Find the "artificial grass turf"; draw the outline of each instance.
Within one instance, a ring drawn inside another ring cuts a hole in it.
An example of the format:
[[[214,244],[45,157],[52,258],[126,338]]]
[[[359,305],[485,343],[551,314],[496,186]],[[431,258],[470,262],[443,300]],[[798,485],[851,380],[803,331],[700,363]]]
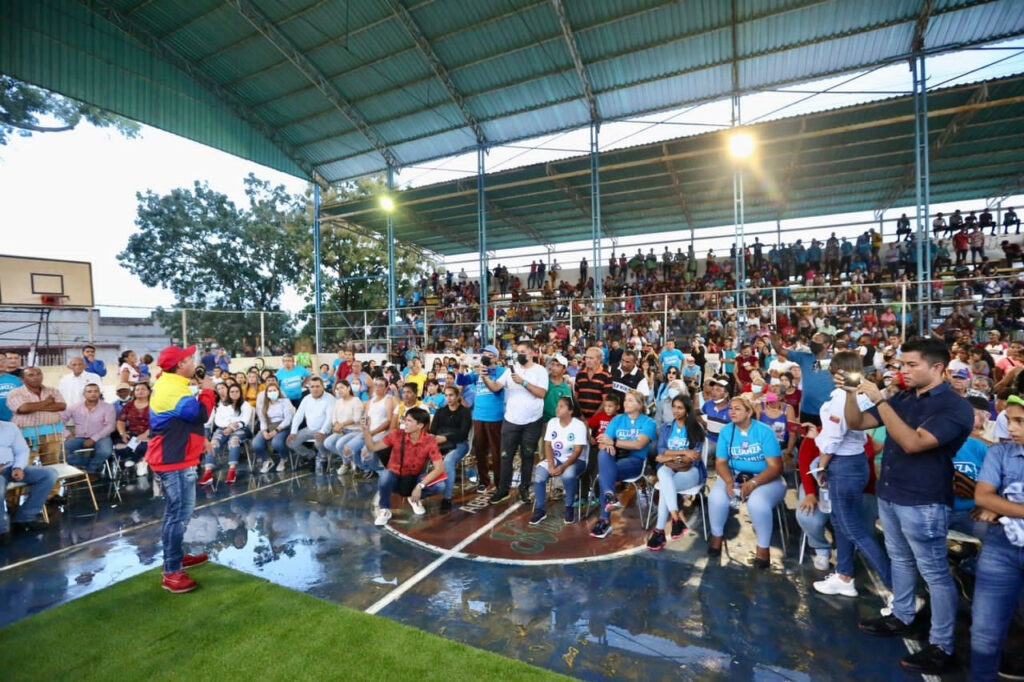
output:
[[[159,588],[159,571],[151,571],[0,629],[4,680],[133,680],[137,679],[216,680],[418,680],[498,679],[503,680],[565,680],[552,672],[309,596],[222,566],[209,564],[191,570],[201,587],[192,593],[177,596]]]

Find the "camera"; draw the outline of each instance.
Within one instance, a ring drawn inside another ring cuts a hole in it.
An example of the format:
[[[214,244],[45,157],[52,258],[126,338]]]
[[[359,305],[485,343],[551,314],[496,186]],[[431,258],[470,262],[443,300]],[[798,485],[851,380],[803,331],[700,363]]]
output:
[[[844,385],[848,387],[852,387],[854,388],[860,386],[862,379],[862,374],[859,372],[846,372],[844,375]]]
[[[483,355],[480,359],[481,365],[485,367],[490,367],[492,363],[492,359],[487,355]]]

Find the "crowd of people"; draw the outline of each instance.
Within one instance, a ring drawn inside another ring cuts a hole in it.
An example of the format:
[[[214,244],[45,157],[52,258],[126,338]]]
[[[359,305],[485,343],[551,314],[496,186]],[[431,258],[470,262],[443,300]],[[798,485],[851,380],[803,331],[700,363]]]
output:
[[[0,483],[24,482],[30,489],[12,519],[17,533],[46,529],[39,515],[55,484],[47,469],[29,462],[31,443],[47,436],[63,438],[68,462],[95,477],[118,471],[159,479],[168,502],[164,586],[176,592],[195,588],[184,570],[204,558],[179,551],[198,486],[236,482],[247,459],[254,477],[310,466],[315,474],[374,480],[373,523],[390,524],[399,499],[417,516],[429,513],[450,514],[459,484],[496,506],[518,503],[531,507],[524,524],[542,524],[559,494],[564,523],[586,521],[595,542],[613,533],[612,518],[640,499],[629,491],[657,484],[656,519],[646,546],[656,552],[688,532],[684,501],[706,499],[709,556],[721,555],[730,516],[745,505],[756,541],[753,568],[769,568],[776,517],[791,489],[813,564],[824,575],[811,586],[822,595],[857,598],[855,557],[858,552],[883,585],[887,602],[881,616],[858,623],[865,634],[905,636],[920,618],[919,577],[928,585],[929,645],[903,659],[904,668],[936,675],[952,666],[955,622],[962,599],[969,600],[974,615],[970,638],[972,679],[994,679],[1024,584],[1024,347],[1018,339],[1022,282],[984,261],[953,278],[953,302],[928,336],[905,339],[912,319],[883,300],[886,286],[905,299],[914,295],[905,274],[878,287],[878,252],[869,233],[846,265],[840,241],[838,272],[829,245],[811,244],[798,272],[752,247],[746,316],[738,314],[728,264],[710,257],[706,274],[691,278],[688,255],[640,268],[618,255],[605,289],[628,296],[612,302],[614,315],[589,325],[587,298],[554,292],[554,271],[532,271],[557,304],[549,324],[483,342],[471,335],[431,356],[408,338],[384,361],[362,360],[347,346],[328,364],[309,352],[283,355],[280,368],[254,366],[234,374],[226,351],[169,348],[156,360],[126,350],[113,373],[86,346],[54,388],[43,385],[43,373],[9,352],[0,368]],[[477,292],[463,277],[431,283],[469,303]],[[966,539],[952,569],[946,541],[950,531]],[[101,389],[111,373],[117,399],[106,403]],[[11,542],[8,514],[1,515],[0,544]],[[559,310],[579,305],[571,330]],[[170,459],[171,443],[187,454]],[[508,292],[522,284],[509,277]]]

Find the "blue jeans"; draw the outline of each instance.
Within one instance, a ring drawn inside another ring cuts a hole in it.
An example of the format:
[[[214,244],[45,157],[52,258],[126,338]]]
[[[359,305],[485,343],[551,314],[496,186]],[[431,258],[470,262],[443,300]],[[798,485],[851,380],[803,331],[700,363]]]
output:
[[[76,454],[75,450],[84,448],[86,439],[80,437],[70,438],[65,441],[65,448],[67,455],[67,464],[85,469],[89,473],[98,473],[102,471],[105,462],[113,453],[113,444],[110,435],[95,441],[92,454]]]
[[[783,500],[786,490],[785,482],[779,477],[766,484],[757,486],[746,500],[747,507],[757,538],[757,547],[764,549],[770,547],[773,530],[773,510]],[[731,490],[727,491],[723,479],[719,477],[715,482],[709,495],[708,504],[709,521],[712,535],[721,537],[730,512]]]
[[[1024,548],[1012,546],[1006,538],[1001,526],[990,529],[986,535],[978,563],[972,609],[970,679],[975,682],[996,680],[1002,651],[1009,626],[1017,609],[1024,606]]]
[[[382,469],[378,479],[379,503],[379,508],[391,509],[391,497],[398,479],[398,475],[389,469]],[[441,481],[432,484],[423,489],[421,493],[421,500],[431,496],[443,493],[445,486],[445,481]],[[417,478],[421,481],[424,476],[422,475]]]
[[[182,547],[182,543],[185,531],[195,508],[197,475],[194,466],[186,468],[158,473],[166,502],[162,525],[162,538],[164,559],[163,566],[164,573],[173,573],[181,570],[184,553]]]
[[[325,449],[342,457],[343,461],[351,463],[355,455],[358,455],[363,446],[362,432],[359,429],[354,431],[346,431],[339,434],[333,433],[325,439],[324,444]],[[344,447],[348,447],[352,452],[351,456],[344,453]]]
[[[443,455],[444,468],[447,477],[444,483],[444,499],[451,500],[453,492],[457,464],[468,454],[469,444],[467,441],[456,444],[455,449]]]
[[[958,596],[948,565],[946,538],[950,508],[942,504],[904,506],[878,499],[879,513],[892,568],[893,594],[893,615],[906,624],[912,623],[915,615],[915,589],[918,570],[929,587],[932,613],[929,642],[943,649],[946,653],[953,653],[953,635]]]
[[[658,519],[656,529],[664,530],[671,512],[678,512],[678,491],[692,488],[702,483],[701,470],[696,466],[692,466],[688,471],[676,472],[666,465],[662,465],[658,469],[657,474],[659,485]]]
[[[209,467],[213,467],[217,456],[222,452],[226,443],[228,450],[228,457],[229,465],[237,465],[240,458],[241,448],[242,444],[250,438],[250,433],[248,427],[244,427],[233,430],[231,434],[225,434],[223,429],[217,428],[214,432],[211,438],[211,442],[214,453],[206,453],[204,456],[204,464]]]
[[[949,529],[958,531],[965,534],[984,540],[986,536],[989,525],[987,523],[973,520],[970,515],[972,509],[951,510],[949,518]]]
[[[270,445],[273,452],[277,454],[278,458],[283,459],[288,456],[288,449],[286,442],[288,431],[282,431],[274,435],[271,440]],[[268,455],[267,440],[260,430],[254,438],[252,444],[253,452],[258,462],[264,460]]]
[[[798,509],[796,513],[796,521],[803,532],[807,534],[808,544],[818,555],[829,556],[831,552],[831,543],[825,535],[825,529],[830,519],[830,515],[815,507],[814,511],[808,514]],[[870,529],[874,528],[878,516],[876,495],[864,493],[861,499],[861,511],[866,526]],[[801,484],[798,490],[798,505],[803,501],[806,495]]]
[[[579,486],[579,478],[586,468],[586,462],[578,458],[575,462],[565,468],[560,477],[565,490],[565,504],[567,508],[574,506],[577,498]],[[533,481],[535,500],[535,510],[546,510],[546,502],[547,482],[551,476],[546,459],[535,466],[533,477]]]
[[[57,480],[57,475],[55,471],[46,467],[26,466],[23,470],[23,477],[22,482],[30,486],[25,503],[20,505],[14,517],[14,522],[28,522],[33,520],[42,512],[43,506],[48,498]],[[8,483],[13,482],[12,475],[12,466],[0,470],[0,495],[6,491]],[[8,515],[6,509],[0,509],[0,533],[8,532],[9,528]]]
[[[602,502],[600,506],[600,518],[607,521],[610,517],[610,512],[605,510],[602,498],[609,493],[614,494],[616,482],[636,477],[642,470],[645,462],[644,458],[630,456],[619,460],[603,449],[598,452],[598,479]]]
[[[858,550],[877,573],[887,588],[892,589],[891,565],[889,559],[875,538],[874,529],[866,524],[863,512],[863,491],[869,480],[869,463],[866,457],[859,455],[833,456],[828,467],[828,489],[832,506],[831,519],[834,532],[837,552],[836,566],[838,574],[852,578],[854,574],[854,550]]]

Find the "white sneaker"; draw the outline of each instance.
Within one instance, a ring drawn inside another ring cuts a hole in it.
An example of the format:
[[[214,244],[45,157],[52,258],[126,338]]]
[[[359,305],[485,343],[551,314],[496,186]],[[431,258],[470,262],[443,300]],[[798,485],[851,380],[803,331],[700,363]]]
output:
[[[425,508],[421,501],[416,501],[411,498],[407,498],[408,502],[413,511],[417,515],[424,515],[426,512]]]
[[[337,476],[342,476],[347,474],[351,472],[353,468],[353,465],[347,461],[344,461],[337,471]]]
[[[272,460],[268,458],[268,459],[264,461],[260,469],[260,473],[265,474],[269,473],[274,466]]]
[[[830,559],[828,555],[819,554],[815,553],[812,557],[812,562],[815,569],[819,571],[826,571],[830,566]]]
[[[858,593],[853,580],[847,582],[841,579],[837,573],[830,573],[824,580],[814,582],[813,586],[816,591],[822,594],[829,595],[837,595],[851,597],[857,597]]]
[[[281,458],[276,468],[276,472],[280,473],[285,472],[287,464],[285,459]]]
[[[144,477],[148,475],[149,469],[148,464],[144,459],[135,464],[135,469],[137,477]]]
[[[125,469],[135,466],[136,463],[131,459],[130,458],[125,460],[124,465]]]
[[[374,522],[375,526],[385,526],[392,517],[392,513],[390,509],[382,508],[378,508]]]

